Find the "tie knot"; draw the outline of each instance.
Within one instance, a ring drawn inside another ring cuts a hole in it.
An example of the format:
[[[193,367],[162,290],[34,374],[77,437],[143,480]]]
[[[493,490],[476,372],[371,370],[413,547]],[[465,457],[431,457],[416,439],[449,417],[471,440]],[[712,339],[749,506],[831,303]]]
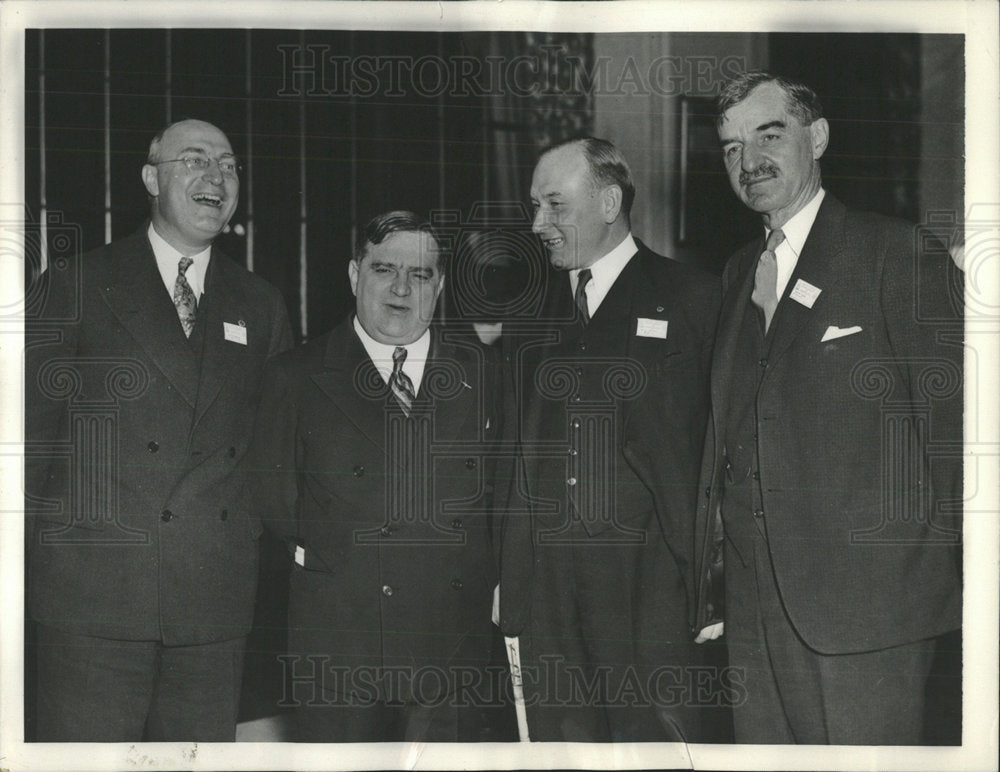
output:
[[[766,249],[773,252],[785,239],[785,235],[781,229],[773,229],[767,238]]]
[[[578,285],[577,283],[578,288],[585,287],[590,281],[592,277],[591,269],[585,268],[579,272],[577,279]]]
[[[402,346],[397,346],[394,351],[392,357],[394,364],[394,369],[400,369],[405,361],[407,356],[407,349]]]
[[[180,259],[178,267],[179,275],[184,276],[187,270],[193,263],[193,258],[185,256]]]

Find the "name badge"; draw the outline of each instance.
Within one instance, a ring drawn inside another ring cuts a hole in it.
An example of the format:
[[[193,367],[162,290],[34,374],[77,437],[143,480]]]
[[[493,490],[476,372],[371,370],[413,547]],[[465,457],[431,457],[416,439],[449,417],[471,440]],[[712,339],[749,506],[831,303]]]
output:
[[[822,290],[799,278],[790,295],[791,298],[806,307],[811,309]]]
[[[644,318],[637,318],[636,336],[653,338],[666,339],[668,328],[668,321]]]
[[[247,345],[247,331],[245,326],[224,322],[224,334],[225,340],[243,345]]]

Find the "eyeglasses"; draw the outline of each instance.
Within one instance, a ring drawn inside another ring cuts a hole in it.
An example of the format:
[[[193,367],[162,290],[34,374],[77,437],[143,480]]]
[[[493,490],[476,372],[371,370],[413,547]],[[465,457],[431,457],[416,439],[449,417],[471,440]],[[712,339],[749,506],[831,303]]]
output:
[[[191,172],[206,172],[211,166],[214,160],[202,155],[190,155],[181,158],[168,160],[152,163],[153,166],[179,162],[184,163]],[[243,166],[233,157],[224,157],[216,161],[220,171],[224,177],[235,178],[243,171]]]

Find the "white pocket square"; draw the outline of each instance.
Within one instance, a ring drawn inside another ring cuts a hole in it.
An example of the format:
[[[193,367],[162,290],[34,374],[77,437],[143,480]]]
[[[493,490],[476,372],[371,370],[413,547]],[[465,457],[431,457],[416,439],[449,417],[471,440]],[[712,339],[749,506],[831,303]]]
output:
[[[825,332],[821,340],[823,342],[855,334],[862,331],[861,326],[854,326],[846,328],[840,328],[836,326],[829,326]]]

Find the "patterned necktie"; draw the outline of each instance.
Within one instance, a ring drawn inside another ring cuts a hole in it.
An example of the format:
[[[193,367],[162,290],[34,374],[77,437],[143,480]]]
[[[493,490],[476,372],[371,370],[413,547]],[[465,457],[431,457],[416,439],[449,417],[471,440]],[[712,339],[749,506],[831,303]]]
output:
[[[576,305],[580,312],[584,325],[588,324],[590,320],[589,310],[586,292],[586,287],[592,278],[592,274],[590,268],[584,268],[578,275],[574,299]]]
[[[185,336],[190,337],[196,320],[197,301],[193,291],[186,277],[186,272],[193,262],[191,257],[181,257],[178,266],[178,275],[175,281],[173,292],[173,299]]]
[[[393,353],[393,369],[388,382],[389,387],[405,414],[409,417],[411,413],[412,405],[415,399],[415,393],[412,381],[402,368],[407,356],[407,350],[401,346],[397,346]]]
[[[765,334],[768,329],[774,314],[778,301],[776,290],[777,284],[777,267],[775,250],[785,239],[784,233],[779,228],[771,231],[766,243],[766,249],[760,255],[756,269],[754,287],[751,299],[763,312],[765,317]]]

